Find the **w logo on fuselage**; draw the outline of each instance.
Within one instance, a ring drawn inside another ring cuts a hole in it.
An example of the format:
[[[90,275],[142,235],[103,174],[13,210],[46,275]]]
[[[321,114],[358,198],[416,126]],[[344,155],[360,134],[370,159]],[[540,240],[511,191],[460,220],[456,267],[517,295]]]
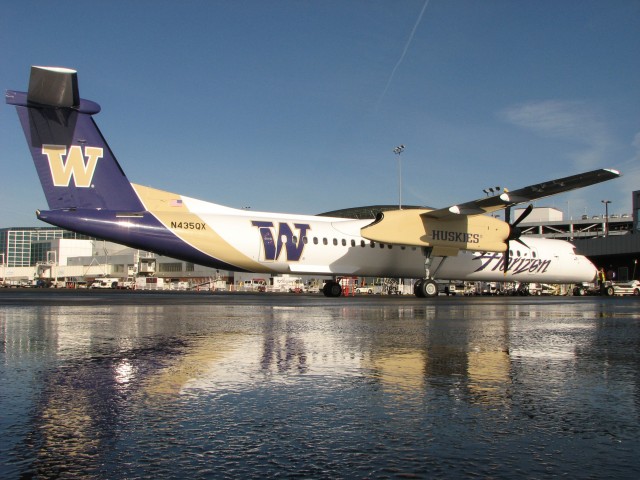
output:
[[[42,154],[47,156],[54,187],[69,187],[73,177],[75,187],[86,188],[90,188],[98,161],[103,155],[103,149],[98,147],[92,147],[88,146],[84,147],[74,145],[70,147],[68,153],[66,146],[56,145],[42,145]]]
[[[289,224],[282,222],[278,223],[277,230],[273,222],[267,221],[252,221],[253,226],[258,227],[263,244],[265,260],[275,261],[279,258],[283,250],[286,251],[286,259],[289,261],[299,261],[304,250],[306,234],[307,230],[310,230],[310,225],[294,223],[294,228],[298,230],[299,234],[295,236]]]

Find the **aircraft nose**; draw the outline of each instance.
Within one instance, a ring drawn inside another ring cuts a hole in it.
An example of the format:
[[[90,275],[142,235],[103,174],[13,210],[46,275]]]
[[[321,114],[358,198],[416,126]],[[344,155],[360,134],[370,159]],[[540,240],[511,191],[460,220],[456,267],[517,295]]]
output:
[[[589,278],[588,282],[595,282],[597,275],[597,269],[593,263],[586,257],[582,256],[581,258],[583,265],[583,269],[585,276],[585,278]]]

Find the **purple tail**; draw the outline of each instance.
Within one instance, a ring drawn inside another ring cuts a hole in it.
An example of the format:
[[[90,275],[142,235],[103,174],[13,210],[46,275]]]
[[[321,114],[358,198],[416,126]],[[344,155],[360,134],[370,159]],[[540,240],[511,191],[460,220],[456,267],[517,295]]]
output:
[[[32,67],[28,92],[6,91],[7,104],[15,105],[50,209],[89,209],[114,210],[127,212],[145,210],[92,117],[101,110],[97,103],[81,99],[78,92],[77,73],[73,70],[54,67]]]

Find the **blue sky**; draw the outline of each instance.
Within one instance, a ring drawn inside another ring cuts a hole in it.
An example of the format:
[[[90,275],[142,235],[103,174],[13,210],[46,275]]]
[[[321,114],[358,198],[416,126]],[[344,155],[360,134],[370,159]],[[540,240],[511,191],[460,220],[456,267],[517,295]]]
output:
[[[398,202],[398,159],[392,149],[402,143],[403,203],[441,207],[481,197],[487,186],[517,187],[607,166],[623,171],[623,179],[537,202],[537,206],[554,206],[574,216],[603,213],[602,199],[611,200],[610,213],[631,213],[631,191],[640,188],[640,0],[577,0],[521,2],[504,0],[304,1],[42,1],[20,0],[5,4],[0,21],[0,87],[26,91],[30,64],[77,68],[81,95],[102,105],[102,111],[95,119],[131,181],[234,207],[308,214],[361,205]],[[33,212],[46,204],[13,107],[3,104],[0,114],[0,204],[0,227],[40,225]]]

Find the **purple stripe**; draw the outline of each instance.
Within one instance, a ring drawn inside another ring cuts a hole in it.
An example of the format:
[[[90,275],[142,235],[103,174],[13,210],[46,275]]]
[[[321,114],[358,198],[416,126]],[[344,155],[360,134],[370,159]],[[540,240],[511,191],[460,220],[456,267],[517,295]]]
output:
[[[187,244],[165,227],[154,217],[148,212],[135,213],[141,217],[116,217],[116,211],[99,211],[83,209],[77,210],[63,210],[41,211],[37,217],[45,222],[80,233],[139,249],[209,267],[235,271],[246,271],[246,270],[219,260],[196,249]]]

